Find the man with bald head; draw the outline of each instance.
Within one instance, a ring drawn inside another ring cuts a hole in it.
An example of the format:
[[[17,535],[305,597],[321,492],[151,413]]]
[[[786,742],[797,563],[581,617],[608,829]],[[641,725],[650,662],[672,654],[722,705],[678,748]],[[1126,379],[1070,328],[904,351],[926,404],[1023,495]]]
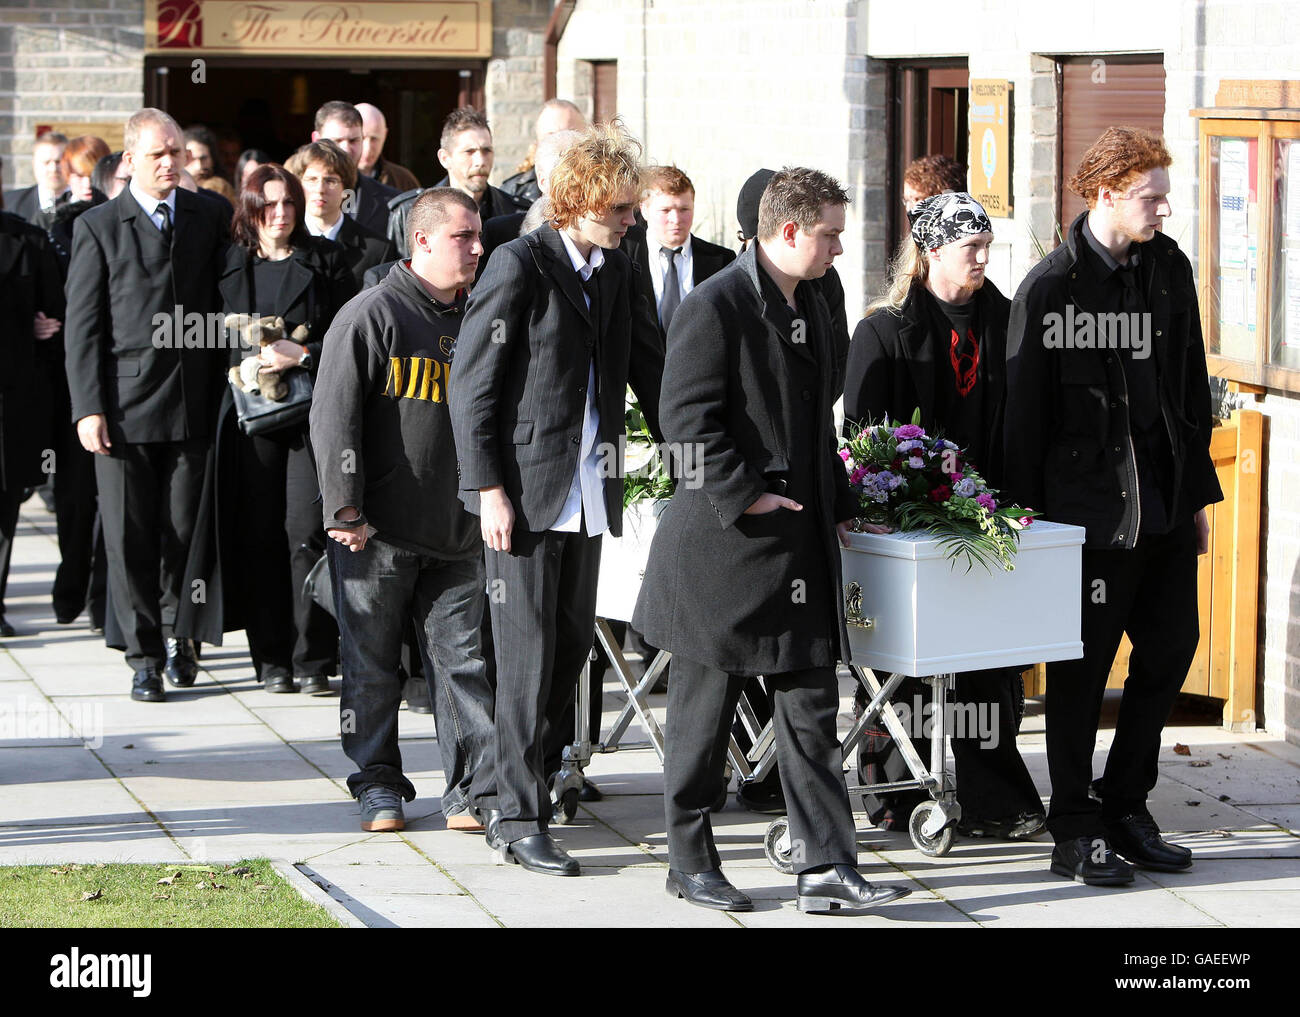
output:
[[[382,152],[388,133],[386,119],[382,111],[372,104],[363,102],[354,105],[362,120],[362,150],[357,162],[358,171],[401,193],[421,186],[415,174],[403,166],[383,157]]]
[[[534,144],[524,169],[504,181],[500,189],[506,193],[529,202],[535,202],[542,194],[536,170],[536,154],[538,145],[550,135],[563,131],[584,131],[587,126],[586,118],[575,104],[567,99],[550,99],[544,104],[536,122]]]

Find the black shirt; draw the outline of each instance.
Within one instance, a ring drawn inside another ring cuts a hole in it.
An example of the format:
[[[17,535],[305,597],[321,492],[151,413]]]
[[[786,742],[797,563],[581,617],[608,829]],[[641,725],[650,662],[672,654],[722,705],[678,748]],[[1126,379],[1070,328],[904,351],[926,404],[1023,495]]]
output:
[[[959,305],[941,300],[927,289],[922,289],[936,343],[933,355],[936,361],[934,403],[935,420],[932,428],[964,448],[977,468],[986,468],[987,455],[983,408],[989,366],[981,355],[979,344],[980,334],[976,298]]]
[[[253,283],[252,294],[255,311],[258,315],[276,314],[284,318],[286,325],[286,336],[297,325],[307,321],[306,295],[299,297],[292,307],[283,308],[280,297],[292,263],[297,254],[296,250],[293,254],[278,261],[271,261],[258,256],[253,257]]]

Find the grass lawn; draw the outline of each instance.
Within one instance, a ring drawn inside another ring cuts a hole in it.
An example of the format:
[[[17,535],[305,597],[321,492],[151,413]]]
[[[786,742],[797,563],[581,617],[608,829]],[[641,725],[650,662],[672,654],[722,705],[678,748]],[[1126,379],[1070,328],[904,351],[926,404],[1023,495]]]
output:
[[[336,928],[340,925],[326,910],[306,899],[274,870],[267,859],[256,859],[232,865],[82,864],[0,867],[0,928],[166,928],[170,927],[277,928]]]

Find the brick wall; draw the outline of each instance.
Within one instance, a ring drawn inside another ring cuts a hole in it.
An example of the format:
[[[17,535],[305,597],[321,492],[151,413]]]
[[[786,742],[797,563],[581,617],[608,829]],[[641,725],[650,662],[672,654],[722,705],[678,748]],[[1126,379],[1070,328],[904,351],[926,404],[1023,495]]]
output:
[[[485,85],[485,112],[492,127],[496,155],[492,181],[497,184],[514,173],[527,154],[534,135],[535,121],[544,97],[544,32],[553,4],[547,0],[493,0],[493,55],[487,65]]]
[[[30,159],[36,125],[53,120],[80,122],[123,121],[143,103],[143,1],[135,0],[0,0],[0,152],[4,159],[3,183],[6,188],[34,183]]]

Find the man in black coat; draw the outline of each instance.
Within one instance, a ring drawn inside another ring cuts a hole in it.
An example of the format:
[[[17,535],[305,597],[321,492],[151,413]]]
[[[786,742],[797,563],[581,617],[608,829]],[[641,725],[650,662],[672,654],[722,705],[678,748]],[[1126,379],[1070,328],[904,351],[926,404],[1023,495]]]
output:
[[[499,249],[472,295],[458,341],[450,404],[459,462],[461,498],[481,518],[497,664],[496,807],[487,813],[487,840],[503,859],[549,875],[578,876],[580,867],[547,833],[551,808],[542,759],[547,727],[558,725],[593,641],[601,533],[621,534],[624,397],[629,378],[656,430],[662,354],[649,312],[637,295],[631,262],[616,247],[632,221],[640,184],[636,146],[614,128],[595,128],[564,155],[551,180],[551,222]]]
[[[96,470],[109,571],[110,599],[122,630],[127,660],[134,672],[132,698],[162,702],[161,668],[177,686],[193,684],[196,668],[192,648],[171,636],[181,590],[181,581],[198,506],[206,453],[225,360],[222,329],[206,327],[220,307],[217,284],[226,244],[226,224],[216,206],[176,186],[183,163],[180,128],[165,112],[146,108],[127,120],[124,161],[130,164],[133,180],[116,198],[85,213],[76,222],[67,285],[66,359],[73,414],[83,447],[96,454]]]
[[[5,618],[4,601],[14,536],[20,507],[26,490],[43,482],[57,465],[50,460],[51,437],[41,425],[44,393],[38,366],[38,344],[51,342],[65,311],[57,259],[44,231],[7,212],[0,212],[0,364],[4,364],[0,374],[0,636],[13,636],[15,631]]]
[[[850,655],[842,611],[839,548],[858,509],[834,441],[832,407],[835,400],[830,314],[811,281],[823,275],[839,252],[848,196],[836,181],[820,171],[798,168],[775,174],[761,197],[756,244],[682,301],[670,326],[661,401],[664,437],[683,469],[654,539],[632,624],[652,643],[673,652],[665,750],[665,802],[670,858],[667,892],[702,907],[750,911],[753,903],[722,875],[709,817],[722,783],[728,732],[739,695],[749,677],[763,674],[772,695],[777,752],[797,857],[799,908],[808,911],[866,908],[905,895],[906,888],[870,886],[856,870],[856,839],[836,732],[839,698],[836,665]]]
[[[453,110],[444,121],[438,158],[448,175],[433,186],[457,188],[470,196],[478,203],[482,222],[513,212],[526,211],[532,202],[524,198],[511,196],[488,182],[494,163],[495,155],[490,127],[484,114],[470,108]],[[422,191],[417,188],[393,197],[389,202],[389,218],[387,235],[394,244],[400,257],[408,257],[407,221],[412,204]]]
[[[37,138],[33,148],[32,162],[36,183],[28,187],[10,190],[4,194],[3,209],[32,224],[41,225],[41,215],[52,213],[59,204],[67,199],[68,189],[62,161],[69,140],[65,135],[55,132],[45,132]]]
[[[355,165],[360,161],[363,147],[362,116],[352,104],[340,101],[331,101],[322,105],[316,112],[311,141],[331,141],[344,151]],[[343,204],[344,213],[372,232],[381,236],[386,234],[389,215],[389,203],[398,193],[372,177],[358,172],[355,186]]]
[[[1198,646],[1197,557],[1209,547],[1205,506],[1223,499],[1209,451],[1213,419],[1192,266],[1173,240],[1159,230],[1168,210],[1170,154],[1158,136],[1135,128],[1109,128],[1084,156],[1069,185],[1090,207],[1071,224],[1065,240],[1026,275],[1011,306],[1009,326],[1004,479],[1017,503],[1045,511],[1047,519],[1087,527],[1081,580],[1083,659],[1048,663],[1046,712],[1047,751],[1052,793],[1047,823],[1055,841],[1051,871],[1090,885],[1124,885],[1135,878],[1128,862],[1156,871],[1181,871],[1191,866],[1191,851],[1163,840],[1145,802],[1155,783],[1162,730]],[[1109,671],[1124,632],[1133,646],[1113,742],[1095,799],[1089,794],[1098,719]]]
[[[382,234],[374,232],[343,213],[342,208],[345,193],[355,187],[359,172],[349,157],[334,142],[318,141],[302,147],[286,161],[285,168],[299,178],[303,186],[306,203],[303,219],[309,233],[329,240],[339,245],[355,280],[357,290],[363,289],[366,272],[377,265],[394,261],[396,256],[393,246]]]

